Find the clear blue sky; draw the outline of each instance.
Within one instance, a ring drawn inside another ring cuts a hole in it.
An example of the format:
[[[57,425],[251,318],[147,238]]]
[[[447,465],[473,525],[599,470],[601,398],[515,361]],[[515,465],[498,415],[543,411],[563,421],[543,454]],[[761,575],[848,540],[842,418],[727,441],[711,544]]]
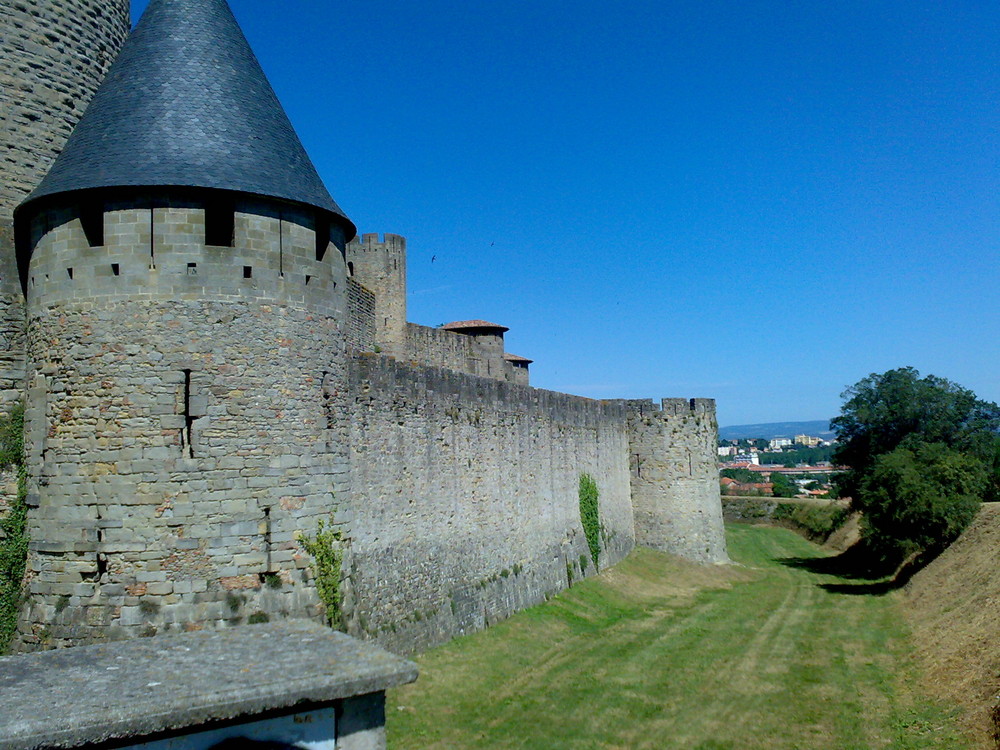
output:
[[[954,380],[990,400],[1000,400],[1000,8],[996,1],[934,3],[915,0],[591,2],[441,2],[231,0],[235,13],[331,193],[363,232],[391,231],[409,238],[409,320],[426,325],[477,317],[508,325],[508,350],[533,359],[532,384],[591,397],[715,397],[723,424],[826,418],[838,413],[842,388],[872,372],[907,365]],[[147,2],[133,0],[135,18]]]

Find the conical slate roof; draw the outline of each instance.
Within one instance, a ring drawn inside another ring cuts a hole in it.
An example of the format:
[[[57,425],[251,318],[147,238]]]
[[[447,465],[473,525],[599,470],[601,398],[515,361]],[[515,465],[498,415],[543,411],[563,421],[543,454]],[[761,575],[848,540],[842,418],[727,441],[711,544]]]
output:
[[[331,197],[303,147],[225,0],[152,0],[50,171],[22,206],[43,197],[84,189],[125,187],[178,186],[225,189],[289,200],[330,212],[345,227],[349,239],[357,230]]]

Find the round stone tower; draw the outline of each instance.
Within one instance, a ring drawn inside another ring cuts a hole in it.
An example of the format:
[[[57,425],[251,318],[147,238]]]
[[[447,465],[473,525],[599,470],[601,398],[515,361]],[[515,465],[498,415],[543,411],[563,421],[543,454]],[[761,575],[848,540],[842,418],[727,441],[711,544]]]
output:
[[[13,249],[13,209],[34,189],[51,166],[103,78],[129,30],[129,0],[0,0],[0,188],[0,412],[21,398],[24,370],[24,309]]]
[[[28,309],[28,398],[30,587],[18,634],[22,648],[288,616],[317,616],[321,606],[297,535],[314,533],[320,520],[343,526],[337,498],[346,495],[344,314],[347,271],[343,252],[356,229],[327,193],[224,0],[153,0],[51,170],[15,214],[18,259]]]

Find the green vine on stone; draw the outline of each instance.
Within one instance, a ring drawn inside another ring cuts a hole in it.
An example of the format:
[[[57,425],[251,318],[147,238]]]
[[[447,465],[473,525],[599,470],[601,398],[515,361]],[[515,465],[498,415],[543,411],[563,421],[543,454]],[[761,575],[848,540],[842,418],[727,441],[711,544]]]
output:
[[[601,527],[599,515],[599,492],[595,481],[591,475],[584,473],[579,476],[579,502],[581,522],[595,568],[597,568],[600,554],[600,537]]]
[[[326,609],[326,617],[331,627],[342,631],[344,626],[341,605],[342,598],[340,588],[343,553],[340,544],[343,540],[342,531],[326,527],[322,518],[318,523],[315,537],[300,536],[299,542],[305,552],[313,558],[312,569],[316,583],[318,594]]]
[[[27,474],[24,464],[23,451],[24,408],[22,404],[15,407],[7,417],[0,420],[0,469],[15,468],[17,473],[17,493],[4,518],[0,519],[0,654],[5,653],[16,632],[18,614],[22,600],[22,585],[25,571],[28,547],[27,526]]]

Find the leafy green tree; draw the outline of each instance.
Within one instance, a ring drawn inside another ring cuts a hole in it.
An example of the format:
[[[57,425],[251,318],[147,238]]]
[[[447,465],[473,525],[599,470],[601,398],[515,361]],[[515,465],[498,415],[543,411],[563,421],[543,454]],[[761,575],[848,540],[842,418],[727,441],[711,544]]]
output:
[[[956,538],[975,516],[988,482],[988,470],[982,460],[973,455],[960,452],[941,443],[918,443],[904,446],[877,457],[871,469],[862,480],[855,504],[863,513],[865,537],[876,549],[889,553],[908,554],[914,552],[940,550]]]
[[[720,471],[720,476],[730,478],[742,483],[757,483],[763,481],[760,473],[744,468],[728,468]]]
[[[975,456],[983,462],[992,476],[987,491],[990,498],[1000,499],[1000,410],[996,404],[979,400],[973,392],[946,379],[931,375],[921,378],[916,368],[904,367],[881,374],[873,373],[845,391],[841,415],[832,420],[831,425],[838,435],[839,444],[833,456],[834,462],[850,468],[837,479],[842,496],[856,496],[880,456],[890,453],[902,445],[921,443],[939,443],[946,447]]]
[[[798,489],[794,482],[780,473],[775,472],[771,474],[770,479],[772,483],[772,492],[775,497],[780,497],[787,498],[794,497],[797,493]]]

